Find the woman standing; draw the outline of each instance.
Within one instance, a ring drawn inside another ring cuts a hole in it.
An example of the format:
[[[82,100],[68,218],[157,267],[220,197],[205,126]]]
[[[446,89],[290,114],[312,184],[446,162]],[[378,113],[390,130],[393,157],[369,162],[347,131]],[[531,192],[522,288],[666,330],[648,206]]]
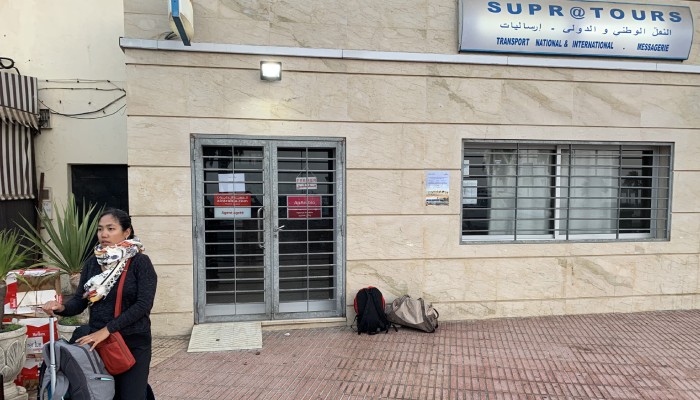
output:
[[[148,256],[143,253],[143,246],[135,236],[129,215],[124,211],[117,209],[108,209],[101,214],[98,225],[97,238],[99,243],[95,248],[94,256],[88,259],[81,272],[80,282],[75,294],[65,305],[51,300],[42,306],[48,315],[70,316],[80,314],[85,308],[90,307],[89,324],[84,336],[77,339],[77,344],[90,344],[92,349],[114,332],[120,332],[136,361],[135,365],[123,374],[115,375],[115,399],[130,400],[139,400],[146,399],[152,346],[150,315],[156,291],[157,277],[153,266]],[[131,261],[127,270],[122,295],[122,313],[116,318],[114,317],[117,289],[120,277],[128,261]]]

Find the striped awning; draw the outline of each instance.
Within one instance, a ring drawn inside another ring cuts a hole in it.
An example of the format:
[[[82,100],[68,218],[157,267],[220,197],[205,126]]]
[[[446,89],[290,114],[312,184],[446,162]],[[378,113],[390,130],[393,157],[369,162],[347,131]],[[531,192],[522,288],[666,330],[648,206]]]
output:
[[[17,200],[34,198],[34,176],[32,130],[37,130],[39,117],[37,79],[5,72],[0,72],[0,200]]]

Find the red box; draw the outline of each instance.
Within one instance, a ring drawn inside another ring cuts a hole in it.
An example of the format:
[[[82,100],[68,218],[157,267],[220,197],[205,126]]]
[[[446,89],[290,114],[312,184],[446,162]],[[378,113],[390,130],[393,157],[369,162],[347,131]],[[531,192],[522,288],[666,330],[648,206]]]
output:
[[[24,386],[28,390],[33,390],[38,388],[39,384],[39,369],[43,360],[42,358],[27,357],[21,370],[14,383],[20,386]]]
[[[7,290],[4,302],[4,310],[6,315],[13,314],[35,315],[35,307],[40,305],[49,300],[54,300],[61,301],[61,295],[60,272],[57,268],[34,268],[36,269],[18,270],[10,271],[7,275],[6,282]]]
[[[42,353],[43,346],[50,341],[49,330],[49,318],[26,318],[22,319],[18,319],[16,323],[27,326],[27,331],[26,354],[30,355],[34,354],[40,357]],[[54,324],[54,332],[57,338],[58,333],[56,321]]]

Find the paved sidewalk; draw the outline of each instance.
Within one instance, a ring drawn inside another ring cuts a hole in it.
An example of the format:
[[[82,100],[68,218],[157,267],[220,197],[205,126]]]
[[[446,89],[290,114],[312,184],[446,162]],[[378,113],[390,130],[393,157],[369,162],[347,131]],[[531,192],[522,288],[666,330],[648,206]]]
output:
[[[159,400],[176,399],[511,399],[700,399],[700,310],[546,317],[450,322],[443,322],[434,334],[404,329],[374,336],[358,335],[347,328],[333,328],[264,332],[262,350],[201,353],[186,353],[188,338],[157,338],[154,343],[154,356],[150,381]]]

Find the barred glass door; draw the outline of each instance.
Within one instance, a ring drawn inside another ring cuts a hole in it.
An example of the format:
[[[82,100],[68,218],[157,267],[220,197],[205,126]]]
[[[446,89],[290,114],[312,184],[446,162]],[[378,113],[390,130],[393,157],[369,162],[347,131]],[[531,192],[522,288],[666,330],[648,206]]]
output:
[[[207,136],[199,136],[193,140],[194,167],[195,263],[196,310],[198,322],[306,318],[342,315],[344,310],[343,280],[344,264],[342,223],[343,219],[343,162],[342,141],[229,139]]]

